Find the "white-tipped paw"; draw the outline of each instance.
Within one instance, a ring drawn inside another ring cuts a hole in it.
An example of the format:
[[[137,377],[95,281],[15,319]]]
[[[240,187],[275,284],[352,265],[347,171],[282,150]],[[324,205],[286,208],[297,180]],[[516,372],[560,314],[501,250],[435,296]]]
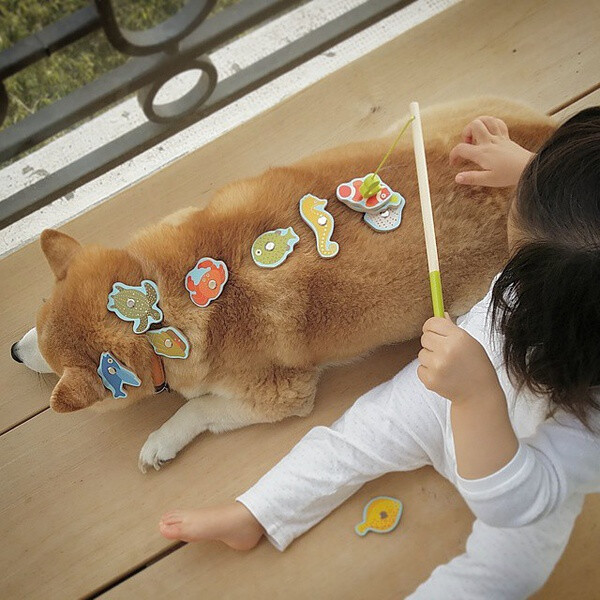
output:
[[[140,451],[138,462],[138,467],[142,473],[146,473],[148,469],[152,467],[158,471],[165,464],[174,459],[179,449],[172,445],[163,433],[158,430],[151,433]]]

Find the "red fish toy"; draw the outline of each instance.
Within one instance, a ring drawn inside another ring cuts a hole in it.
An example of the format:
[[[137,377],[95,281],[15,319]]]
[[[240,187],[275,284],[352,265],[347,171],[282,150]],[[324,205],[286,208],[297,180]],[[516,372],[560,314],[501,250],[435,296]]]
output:
[[[374,174],[370,174],[364,177],[355,178],[350,181],[341,184],[337,187],[336,192],[337,198],[347,206],[352,209],[358,212],[369,213],[377,213],[385,209],[389,203],[394,193],[385,183],[378,178],[378,190],[372,195],[364,198],[361,192],[361,187],[366,179]]]
[[[192,302],[200,307],[207,307],[209,304],[220,296],[228,279],[228,270],[226,264],[222,261],[216,260],[208,257],[204,257],[198,261],[195,267],[187,273],[185,280],[185,287],[189,291]]]

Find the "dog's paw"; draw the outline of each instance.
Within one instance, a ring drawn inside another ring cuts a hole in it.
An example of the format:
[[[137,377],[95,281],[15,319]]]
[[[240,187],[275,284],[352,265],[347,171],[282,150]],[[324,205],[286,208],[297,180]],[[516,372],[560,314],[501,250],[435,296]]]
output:
[[[178,449],[171,444],[160,431],[155,431],[150,434],[140,452],[138,462],[138,467],[142,473],[146,473],[148,469],[152,467],[158,471],[165,464],[174,459],[177,453]]]

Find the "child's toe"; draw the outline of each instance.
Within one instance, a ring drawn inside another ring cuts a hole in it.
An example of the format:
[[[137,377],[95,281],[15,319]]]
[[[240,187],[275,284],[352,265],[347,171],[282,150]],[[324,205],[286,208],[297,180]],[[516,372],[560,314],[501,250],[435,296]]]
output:
[[[182,523],[183,519],[183,514],[179,511],[171,511],[165,514],[161,517],[160,524],[171,525]]]
[[[168,539],[181,539],[184,533],[183,529],[184,521],[184,515],[178,511],[172,511],[163,515],[159,523],[159,529],[161,534]]]
[[[161,535],[168,539],[181,539],[183,534],[180,523],[167,523],[162,520],[159,524],[159,528]]]

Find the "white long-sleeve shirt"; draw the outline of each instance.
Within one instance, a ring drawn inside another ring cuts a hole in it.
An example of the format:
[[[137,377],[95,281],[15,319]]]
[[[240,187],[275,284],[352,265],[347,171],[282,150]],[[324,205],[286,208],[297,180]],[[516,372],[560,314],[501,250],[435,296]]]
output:
[[[502,356],[502,340],[498,333],[492,333],[488,310],[491,302],[491,290],[466,316],[459,320],[459,325],[483,345],[496,369],[509,406],[512,424],[519,439],[518,451],[510,462],[493,474],[476,480],[463,479],[455,470],[454,483],[475,515],[487,524],[499,527],[518,527],[530,524],[552,513],[572,493],[579,492],[583,494],[600,491],[600,411],[590,412],[590,429],[574,416],[559,409],[552,418],[547,418],[547,400],[526,390],[517,391],[507,375]],[[452,431],[448,417],[447,439],[453,447]]]
[[[600,414],[595,413],[589,421],[596,432],[590,432],[575,418],[559,410],[553,418],[547,418],[547,400],[528,392],[517,392],[508,377],[502,363],[501,340],[490,332],[488,313],[491,297],[491,291],[458,324],[482,344],[497,370],[507,401],[510,419],[519,441],[518,451],[508,464],[489,476],[473,480],[462,479],[457,473],[449,401],[426,389],[417,376],[417,361],[412,362],[391,380],[365,393],[332,427],[315,427],[270,471],[238,500],[246,506],[263,526],[270,541],[280,550],[284,550],[291,541],[316,524],[366,482],[391,471],[412,470],[430,464],[455,485],[477,517],[465,554],[435,569],[429,579],[416,590],[411,599],[436,600],[466,599],[506,600],[525,597],[543,585],[564,549],[586,493],[600,491]]]
[[[457,475],[457,488],[475,515],[487,524],[498,527],[519,527],[530,524],[549,515],[561,505],[569,495],[578,492],[585,494],[600,491],[600,444],[598,438],[584,428],[578,420],[573,417],[562,414],[557,416],[555,422],[549,420],[542,424],[532,437],[520,440],[518,449],[513,459],[496,473],[480,479],[466,480]]]

